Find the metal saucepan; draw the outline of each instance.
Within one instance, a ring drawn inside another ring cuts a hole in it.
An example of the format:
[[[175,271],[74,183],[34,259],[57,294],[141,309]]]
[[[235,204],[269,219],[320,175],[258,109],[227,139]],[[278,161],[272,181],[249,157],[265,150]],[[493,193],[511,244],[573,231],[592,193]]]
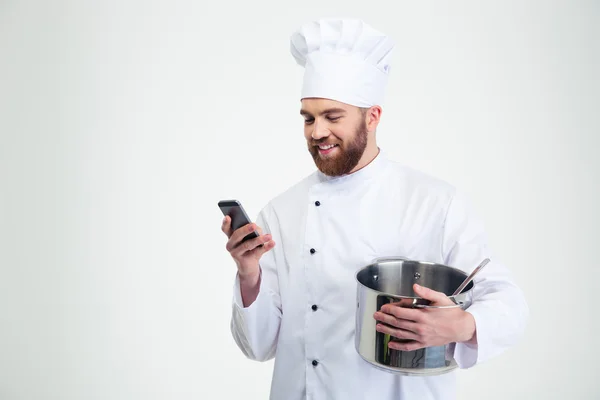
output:
[[[440,264],[410,260],[400,257],[388,257],[377,259],[357,272],[357,301],[355,347],[360,356],[375,367],[401,375],[416,376],[439,375],[455,369],[457,364],[448,350],[449,345],[423,348],[413,351],[402,351],[389,348],[387,343],[400,340],[375,330],[377,322],[373,316],[384,304],[400,302],[414,308],[426,308],[433,307],[428,300],[416,296],[413,290],[414,283],[446,294],[455,304],[435,308],[465,307],[469,295],[474,286],[473,280],[457,295],[451,295],[469,274],[459,269]]]

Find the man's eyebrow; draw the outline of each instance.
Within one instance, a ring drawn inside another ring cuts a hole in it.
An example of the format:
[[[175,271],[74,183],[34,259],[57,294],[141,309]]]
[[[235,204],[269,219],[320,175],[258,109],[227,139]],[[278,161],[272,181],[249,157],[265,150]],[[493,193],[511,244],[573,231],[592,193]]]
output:
[[[337,108],[333,107],[335,108],[330,108],[323,110],[320,114],[320,115],[324,115],[334,113],[344,113],[347,111],[341,108]],[[306,116],[312,116],[312,114],[306,110],[302,109],[301,108],[300,113],[301,115]]]

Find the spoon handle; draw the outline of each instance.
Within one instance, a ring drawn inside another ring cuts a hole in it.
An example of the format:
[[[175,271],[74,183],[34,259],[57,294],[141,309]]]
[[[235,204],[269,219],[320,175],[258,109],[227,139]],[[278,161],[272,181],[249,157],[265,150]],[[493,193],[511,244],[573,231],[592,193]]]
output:
[[[472,272],[461,284],[454,292],[451,296],[455,296],[461,292],[471,281],[478,272],[490,262],[490,258],[485,258]]]

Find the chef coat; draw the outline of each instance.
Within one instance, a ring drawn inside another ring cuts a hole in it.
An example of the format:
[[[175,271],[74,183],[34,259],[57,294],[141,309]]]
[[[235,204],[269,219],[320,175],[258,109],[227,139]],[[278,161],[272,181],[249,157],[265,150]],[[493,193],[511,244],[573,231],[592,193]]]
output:
[[[478,345],[459,343],[452,349],[459,368],[468,368],[496,356],[514,344],[523,333],[528,315],[528,308],[522,292],[514,282],[508,269],[491,254],[482,222],[474,213],[466,198],[450,184],[391,160],[381,151],[372,162],[357,172],[339,177],[328,177],[318,170],[273,199],[260,212],[256,221],[265,233],[271,234],[276,246],[260,258],[261,282],[258,297],[249,307],[243,307],[238,276],[234,282],[231,327],[234,340],[247,358],[263,361],[275,358],[270,398],[275,400],[398,399],[454,399],[456,394],[456,370],[437,376],[414,377],[400,376],[377,369],[362,359],[355,349],[356,272],[378,257],[399,256],[415,260],[440,263],[461,269],[469,274],[486,256],[492,260],[478,275],[467,310],[475,319]]]

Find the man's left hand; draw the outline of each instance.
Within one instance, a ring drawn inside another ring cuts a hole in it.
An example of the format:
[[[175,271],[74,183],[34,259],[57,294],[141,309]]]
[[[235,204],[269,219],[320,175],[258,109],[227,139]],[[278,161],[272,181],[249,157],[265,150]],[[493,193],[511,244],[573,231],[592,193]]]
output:
[[[475,321],[472,315],[459,307],[453,308],[409,308],[391,303],[383,306],[380,311],[374,314],[374,318],[380,322],[376,325],[378,331],[392,336],[399,339],[405,339],[401,342],[389,341],[389,347],[396,350],[411,351],[426,347],[439,346],[454,342],[463,342],[476,343]],[[427,300],[431,301],[431,306],[455,305],[456,304],[443,293],[415,284],[414,289],[416,295]]]

